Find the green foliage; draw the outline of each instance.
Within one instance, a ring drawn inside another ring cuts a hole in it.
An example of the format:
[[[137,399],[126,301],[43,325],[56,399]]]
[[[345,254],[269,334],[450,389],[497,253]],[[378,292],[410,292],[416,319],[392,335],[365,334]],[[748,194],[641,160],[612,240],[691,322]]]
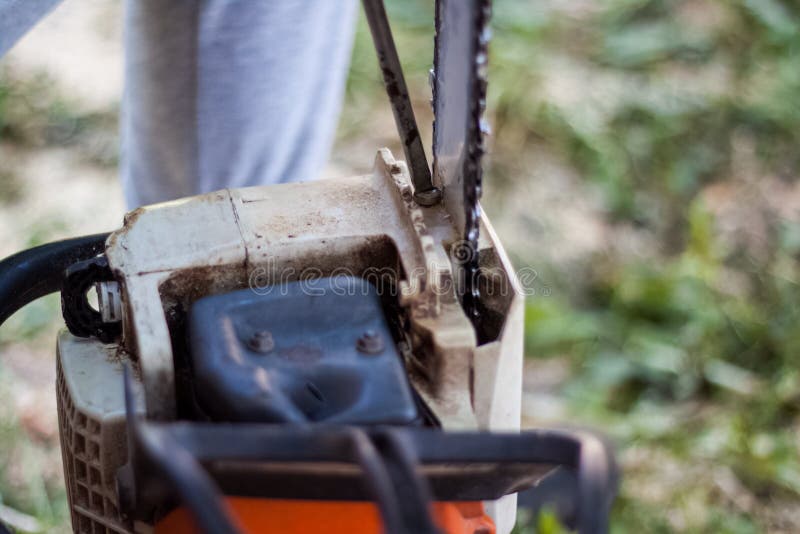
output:
[[[118,159],[117,136],[117,109],[87,112],[82,110],[68,99],[57,93],[50,78],[45,73],[20,77],[10,69],[0,67],[0,141],[25,148],[60,147],[72,148],[89,162],[103,166],[115,165]],[[11,180],[13,176],[2,175],[0,179],[0,202],[3,202],[4,190],[12,187],[2,183]]]
[[[753,275],[759,288],[746,296],[729,293],[723,277],[726,273],[724,250],[715,242],[711,217],[697,201],[688,210],[688,242],[683,252],[660,263],[625,263],[606,266],[591,286],[591,304],[577,309],[555,299],[535,299],[528,303],[526,338],[529,353],[542,357],[569,355],[575,371],[564,392],[578,418],[615,436],[624,445],[667,447],[670,454],[685,455],[710,463],[714,470],[727,465],[751,492],[765,496],[783,495],[792,500],[800,496],[800,463],[797,456],[795,423],[800,412],[800,378],[797,359],[800,346],[800,286],[775,273],[787,259],[784,251],[776,250],[773,260]],[[639,508],[635,497],[623,486],[623,498],[617,509],[616,524],[629,527],[664,515],[656,508]],[[754,525],[740,517],[736,523],[720,511],[708,510],[708,521],[718,521],[720,532],[753,531]],[[714,406],[707,412],[694,413],[698,406]],[[792,273],[797,276],[797,264],[792,260]]]
[[[0,480],[4,481],[0,489],[0,503],[36,516],[46,532],[54,531],[60,526],[68,523],[66,504],[66,494],[63,482],[58,476],[53,476],[52,470],[48,473],[48,459],[53,457],[45,452],[40,444],[34,444],[22,427],[14,408],[17,405],[8,393],[12,388],[13,375],[0,366],[0,448],[3,452],[4,461],[0,463]]]
[[[5,322],[0,330],[0,351],[5,343],[22,342],[34,340],[44,331],[51,332],[52,328],[47,328],[60,318],[60,295],[53,294],[33,302],[21,309]],[[0,371],[2,371],[2,365],[0,360]]]
[[[568,534],[569,530],[562,525],[557,516],[550,508],[543,508],[537,516],[532,516],[530,512],[526,510],[521,510],[517,518],[517,523],[512,532],[514,534]]]
[[[603,186],[611,214],[622,219],[631,219],[659,230],[662,239],[679,223],[683,208],[704,184],[730,176],[736,137],[749,136],[757,141],[759,154],[770,167],[795,175],[800,165],[797,153],[800,113],[796,95],[800,92],[800,71],[797,67],[800,33],[795,3],[748,1],[721,6],[689,1],[619,0],[608,2],[585,17],[537,16],[535,8],[516,25],[509,24],[507,12],[516,13],[521,4],[514,2],[497,6],[497,36],[492,53],[492,90],[498,138],[509,129],[520,130],[513,137],[541,138],[558,150],[588,178]],[[602,95],[588,115],[584,106],[564,106],[537,98],[537,71],[543,58],[567,53],[570,60],[594,71],[598,80],[608,76],[618,79],[627,89],[614,89]],[[703,16],[721,19],[718,24],[701,24]],[[694,5],[699,10],[690,22],[686,13]],[[513,30],[526,23],[527,34]]]
[[[543,146],[602,191],[610,225],[630,225],[658,244],[657,255],[644,258],[605,253],[592,260],[591,277],[577,295],[568,280],[554,290],[554,297],[532,297],[527,305],[526,348],[536,358],[567,358],[573,373],[563,390],[575,419],[613,435],[624,450],[634,446],[661,448],[677,462],[700,463],[710,469],[729,468],[765,508],[772,499],[798,500],[797,422],[800,418],[800,284],[800,230],[796,222],[773,214],[768,219],[760,254],[750,250],[742,233],[722,239],[717,212],[709,208],[704,192],[711,186],[736,182],[743,173],[796,182],[800,169],[800,8],[796,2],[777,0],[738,0],[722,3],[693,0],[611,0],[579,13],[532,7],[523,17],[523,2],[499,2],[496,7],[490,94],[495,133],[491,181],[522,174],[514,158]],[[670,532],[675,531],[753,532],[767,529],[768,520],[733,511],[705,482],[676,490],[657,503],[644,502],[635,490],[643,474],[632,473],[615,510],[614,529],[620,532]],[[585,100],[561,99],[543,80],[561,76],[586,77]],[[701,487],[704,513],[681,526],[675,519],[691,507],[686,499]],[[549,71],[555,64],[568,74]]]

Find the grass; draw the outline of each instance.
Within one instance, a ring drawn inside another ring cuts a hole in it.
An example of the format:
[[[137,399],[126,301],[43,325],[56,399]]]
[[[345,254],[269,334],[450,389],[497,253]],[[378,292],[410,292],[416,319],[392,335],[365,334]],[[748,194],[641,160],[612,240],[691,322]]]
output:
[[[574,373],[564,391],[576,419],[609,432],[620,445],[624,465],[631,450],[642,447],[675,463],[675,469],[691,472],[704,465],[701,478],[687,479],[652,503],[643,498],[646,471],[630,469],[614,514],[614,528],[621,532],[736,532],[791,531],[787,510],[798,510],[798,350],[800,346],[797,216],[767,194],[746,194],[763,179],[794,187],[800,164],[796,149],[800,132],[800,69],[800,10],[790,2],[612,1],[581,18],[555,14],[530,45],[541,45],[535,55],[561,54],[599,78],[609,77],[623,87],[622,98],[612,92],[594,118],[580,115],[586,110],[531,100],[500,88],[495,106],[510,111],[499,128],[514,130],[521,147],[542,145],[557,153],[590,184],[601,189],[610,227],[632,226],[656,243],[656,253],[642,259],[609,253],[593,258],[590,277],[572,298],[532,299],[527,308],[527,350],[540,358],[568,358]],[[742,208],[733,217],[741,217],[732,233],[720,227],[725,221],[713,192],[745,190],[740,201],[757,207],[753,210]],[[736,482],[737,497],[725,494],[715,476],[727,472]],[[747,239],[748,225],[764,223],[756,244]],[[704,79],[717,70],[722,81]],[[531,80],[544,75],[534,68]],[[502,51],[499,61],[514,52]]]
[[[0,503],[16,510],[22,510],[36,518],[43,531],[51,532],[56,530],[63,531],[63,527],[69,522],[66,504],[66,492],[61,477],[53,472],[54,464],[52,460],[56,455],[54,449],[58,448],[58,442],[46,444],[34,440],[24,428],[14,408],[17,404],[8,392],[16,390],[13,386],[14,375],[0,367],[0,448],[3,452],[4,461],[0,466],[0,478],[3,482]]]

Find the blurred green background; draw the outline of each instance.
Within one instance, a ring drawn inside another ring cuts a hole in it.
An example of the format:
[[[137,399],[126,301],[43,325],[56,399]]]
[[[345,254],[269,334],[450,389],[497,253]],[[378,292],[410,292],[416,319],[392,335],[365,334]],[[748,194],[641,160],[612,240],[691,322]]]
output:
[[[613,517],[613,532],[795,532],[800,530],[800,309],[800,16],[800,6],[791,0],[495,0],[487,119],[493,127],[486,169],[484,204],[517,266],[536,269],[526,308],[525,425],[590,427],[607,434],[616,444],[624,475]],[[44,195],[25,178],[37,153],[58,154],[76,168],[97,173],[86,188],[119,194],[114,177],[117,105],[86,105],[87,98],[59,87],[47,67],[29,69],[13,54],[0,68],[0,210],[17,214],[0,232],[4,253],[79,229],[104,230],[118,225],[122,202],[116,200],[96,221],[36,209]],[[50,300],[23,311],[0,335],[0,449],[13,451],[0,466],[0,492],[3,504],[37,518],[43,530],[62,528],[66,519],[54,419],[36,420],[39,410],[55,410],[46,392],[53,384],[37,378],[38,367],[52,366],[52,335],[58,325],[57,302]],[[399,155],[390,112],[379,78],[371,40],[361,17],[342,122],[329,173],[335,175],[368,170],[377,147],[388,145]],[[428,70],[431,66],[433,9],[429,0],[386,1],[423,132],[430,140]],[[551,514],[521,519],[519,532],[561,532]],[[42,392],[42,401],[20,407],[17,397],[25,379]],[[116,13],[99,14],[113,36]]]

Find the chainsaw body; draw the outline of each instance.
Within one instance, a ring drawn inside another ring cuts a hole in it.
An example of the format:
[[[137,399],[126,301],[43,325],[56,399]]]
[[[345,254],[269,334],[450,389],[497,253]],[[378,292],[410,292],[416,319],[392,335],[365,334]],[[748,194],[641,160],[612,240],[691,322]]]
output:
[[[122,518],[116,474],[127,461],[127,430],[121,376],[123,365],[131,365],[133,408],[138,416],[158,422],[202,421],[313,425],[393,425],[438,427],[444,431],[517,431],[520,425],[523,313],[521,293],[504,252],[485,218],[479,254],[482,270],[484,326],[476,331],[458,300],[455,264],[466,259],[444,206],[421,208],[415,202],[406,166],[385,149],[378,153],[372,175],[218,192],[136,210],[126,217],[124,226],[109,237],[105,252],[117,291],[101,307],[117,307],[122,330],[117,342],[108,343],[61,333],[58,345],[58,393],[61,436],[73,523],[78,532],[134,532],[134,525],[153,526],[156,520]],[[502,533],[514,525],[515,495],[485,503]],[[377,349],[364,346],[364,335],[378,337]],[[334,301],[324,306],[326,292]]]

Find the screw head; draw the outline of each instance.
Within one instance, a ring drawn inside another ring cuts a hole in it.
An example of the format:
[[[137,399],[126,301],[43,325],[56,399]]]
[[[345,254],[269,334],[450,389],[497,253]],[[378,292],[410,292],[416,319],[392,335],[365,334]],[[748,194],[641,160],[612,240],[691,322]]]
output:
[[[258,330],[247,340],[247,346],[253,351],[264,354],[270,352],[274,349],[275,345],[273,337],[270,331],[266,330]]]
[[[359,352],[372,355],[379,354],[384,351],[384,342],[382,336],[374,330],[371,329],[364,332],[357,341],[356,347]]]
[[[437,204],[441,201],[442,197],[442,191],[436,187],[432,187],[431,189],[423,191],[418,191],[414,193],[414,199],[419,206],[427,207],[432,206]]]

